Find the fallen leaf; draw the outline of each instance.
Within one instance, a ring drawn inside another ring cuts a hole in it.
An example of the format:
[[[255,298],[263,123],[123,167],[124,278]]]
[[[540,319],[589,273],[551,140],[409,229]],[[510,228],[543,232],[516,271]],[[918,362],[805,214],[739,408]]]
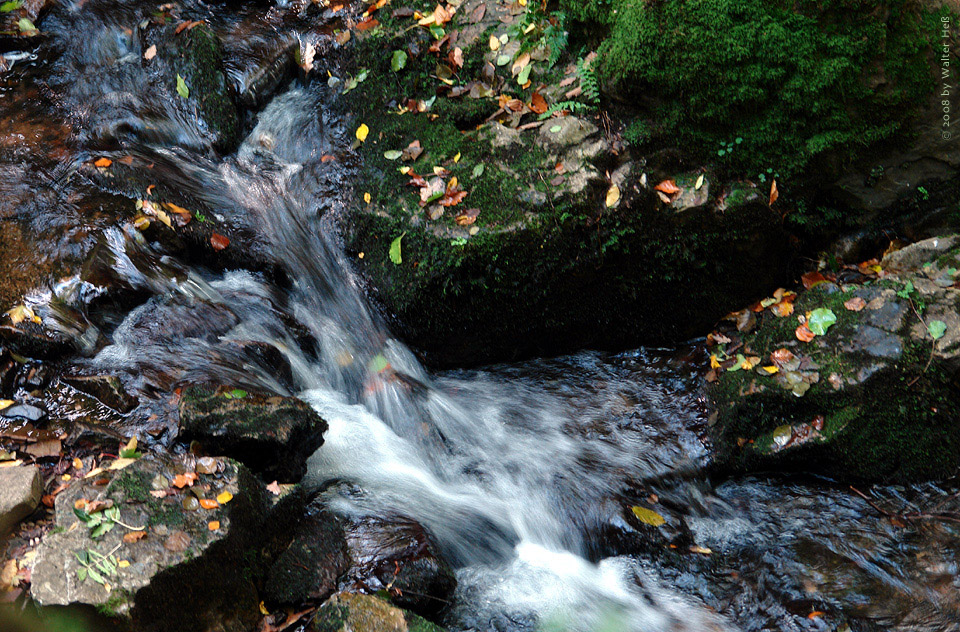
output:
[[[185,99],[189,97],[189,89],[186,84],[184,78],[180,74],[176,74],[176,91],[180,97]]]
[[[945,335],[947,327],[945,322],[941,320],[933,320],[927,325],[928,332],[933,340],[938,340]]]
[[[802,324],[796,328],[795,333],[797,339],[803,342],[809,342],[813,340],[816,336],[807,326],[806,324]]]
[[[228,247],[230,243],[230,239],[225,236],[215,232],[210,236],[210,243],[214,250],[220,251]]]
[[[110,167],[112,164],[112,160],[108,158],[102,157],[93,162],[95,167],[104,168]]]
[[[147,48],[143,55],[144,59],[149,60],[153,59],[157,53],[157,49],[156,45],[152,45]]]
[[[190,544],[191,540],[190,536],[186,533],[182,531],[173,531],[164,543],[164,548],[171,552],[178,553],[185,551]]]
[[[491,51],[496,51],[500,49],[501,44],[499,39],[495,35],[491,35],[488,44]]]
[[[658,513],[652,510],[638,506],[632,506],[632,513],[643,523],[651,526],[658,527],[666,523],[666,519]]]
[[[107,468],[109,470],[119,470],[123,469],[136,462],[138,459],[130,458],[118,458],[109,464]]]
[[[281,489],[278,482],[276,480],[266,486],[266,490],[277,496],[279,496],[281,492]]]
[[[793,301],[788,301],[782,300],[771,307],[771,311],[776,316],[781,318],[789,316],[794,313],[794,309]]]
[[[701,546],[697,545],[691,545],[689,548],[690,552],[699,554],[708,555],[712,555],[712,550],[706,547]]]
[[[804,288],[809,290],[820,284],[828,282],[828,279],[818,271],[813,271],[802,275],[801,280]]]
[[[230,502],[233,498],[232,492],[225,491],[221,493],[216,497],[217,502],[222,505]]]
[[[355,135],[357,139],[361,142],[365,141],[369,133],[369,127],[365,124],[361,124],[356,131]]]
[[[463,211],[458,215],[455,218],[456,223],[461,226],[471,225],[474,224],[480,212],[480,210],[476,208]]]
[[[809,329],[813,334],[821,336],[826,334],[826,332],[831,326],[837,322],[837,318],[834,312],[828,308],[817,308],[811,312],[806,324]]]
[[[772,206],[773,203],[776,202],[779,196],[779,193],[776,180],[774,179],[772,182],[770,192],[768,206]]]
[[[608,190],[606,194],[605,203],[607,208],[612,208],[616,206],[619,202],[621,198],[621,193],[619,187],[616,185],[612,185]]]
[[[221,525],[220,526],[220,522],[215,520],[216,521],[212,521],[208,522],[208,530],[213,531],[219,530]]]
[[[413,140],[402,153],[402,160],[407,161],[413,161],[417,160],[423,151],[421,144],[419,140]]]
[[[134,543],[148,536],[146,531],[128,531],[123,537],[123,542],[128,543]]]
[[[191,486],[198,480],[197,474],[189,471],[188,473],[178,474],[174,477],[173,486],[183,490],[184,487]]]
[[[58,439],[54,439],[37,442],[27,445],[24,451],[35,458],[59,457],[62,449],[61,441]]]
[[[695,189],[698,190],[703,187],[704,179],[704,174],[700,174],[695,184]]]
[[[209,499],[203,498],[205,499],[199,499],[199,504],[202,508],[210,510],[215,509],[219,507],[219,503],[213,499]]]
[[[844,308],[850,311],[858,312],[865,308],[867,303],[863,298],[859,297],[854,297],[844,302]]]
[[[532,111],[538,114],[544,114],[548,110],[548,106],[546,100],[539,92],[535,92],[532,96],[530,105],[529,106]]]
[[[664,180],[654,187],[654,190],[659,191],[671,196],[681,191],[681,190],[676,184],[673,180]]]

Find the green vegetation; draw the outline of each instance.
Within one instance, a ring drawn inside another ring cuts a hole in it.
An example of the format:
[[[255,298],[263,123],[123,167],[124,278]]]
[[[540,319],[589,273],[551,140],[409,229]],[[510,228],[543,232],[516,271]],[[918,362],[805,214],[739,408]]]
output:
[[[773,165],[787,177],[798,175],[815,159],[849,159],[867,146],[895,134],[935,83],[929,66],[937,16],[916,0],[799,0],[664,0],[656,3],[629,0],[561,0],[562,9],[586,28],[609,33],[599,48],[598,71],[604,87],[622,96],[642,96],[646,102],[637,115],[646,120],[656,141],[696,151],[719,146],[736,136],[744,139],[741,146],[718,157],[705,155],[742,173],[755,173]]]

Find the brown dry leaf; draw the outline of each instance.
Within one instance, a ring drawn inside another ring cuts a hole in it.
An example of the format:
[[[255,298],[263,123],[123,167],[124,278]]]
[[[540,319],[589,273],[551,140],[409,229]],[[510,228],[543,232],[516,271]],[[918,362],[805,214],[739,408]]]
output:
[[[768,206],[772,206],[773,203],[776,202],[779,197],[779,193],[776,180],[774,179],[771,185],[770,193]]]
[[[672,200],[671,197],[661,191],[656,191],[657,194],[663,203],[668,204],[672,204]]]
[[[379,25],[379,21],[371,17],[367,17],[359,22],[356,26],[357,31],[364,31],[372,29]]]
[[[190,544],[191,540],[190,536],[186,533],[182,531],[174,531],[167,539],[164,543],[164,548],[171,552],[178,553],[185,551]]]
[[[350,41],[352,34],[350,30],[342,30],[337,32],[335,36],[335,41],[342,46],[346,44]]]
[[[334,156],[329,154],[325,154],[321,156],[321,163],[326,163],[334,160],[337,158]]]
[[[654,190],[664,193],[671,196],[681,191],[681,190],[676,184],[674,180],[664,180],[654,187]]]
[[[476,23],[480,22],[483,18],[486,12],[486,4],[479,4],[471,13],[468,20],[471,23]]]
[[[778,365],[783,365],[792,361],[796,357],[788,348],[780,348],[771,353],[771,361]]]
[[[805,289],[810,289],[822,283],[828,282],[828,279],[818,271],[813,271],[802,275],[801,280]]]
[[[61,443],[59,439],[52,439],[31,444],[26,447],[24,451],[35,458],[41,458],[56,457],[60,455],[62,447]]]
[[[479,209],[474,208],[465,210],[455,217],[456,223],[461,226],[465,226],[474,224],[480,212]]]
[[[230,242],[229,238],[218,233],[214,232],[210,238],[210,242],[215,251],[220,251],[228,247]]]
[[[123,542],[130,544],[130,543],[134,543],[146,537],[148,533],[145,531],[130,531],[123,535]]]
[[[144,59],[149,60],[153,59],[157,53],[157,49],[156,45],[152,45],[147,48],[143,55]]]
[[[416,161],[423,152],[423,149],[419,140],[414,140],[403,150],[401,158],[404,161]]]
[[[858,312],[862,310],[866,307],[867,303],[863,298],[859,297],[854,297],[844,302],[844,306],[847,310],[851,311]]]
[[[548,106],[546,100],[539,92],[535,92],[532,96],[530,106],[529,106],[532,111],[538,114],[544,114],[548,110]]]
[[[177,224],[182,227],[188,224],[192,218],[192,213],[188,210],[175,204],[167,202],[165,202],[161,205],[166,209],[174,214]]]
[[[179,24],[175,29],[174,33],[179,34],[190,26],[191,22],[187,21],[184,21]]]
[[[450,207],[455,206],[461,202],[467,195],[467,192],[462,190],[454,184],[447,187],[443,196],[439,201],[439,204],[444,207]]]
[[[559,83],[559,87],[566,87],[573,84],[576,80],[577,76],[574,75],[566,78]]]
[[[455,66],[457,68],[462,68],[464,63],[463,58],[463,50],[459,47],[455,47],[448,55],[448,61],[450,62],[451,66]]]

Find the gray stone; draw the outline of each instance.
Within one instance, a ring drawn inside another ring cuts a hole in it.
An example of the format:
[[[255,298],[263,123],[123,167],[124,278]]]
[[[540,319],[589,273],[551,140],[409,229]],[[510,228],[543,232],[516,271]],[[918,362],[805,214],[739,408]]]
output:
[[[21,419],[33,422],[41,421],[46,415],[46,411],[38,407],[23,403],[12,405],[0,410],[0,417],[11,419]]]
[[[863,315],[863,321],[867,324],[880,329],[890,332],[896,332],[900,331],[904,324],[905,319],[909,311],[908,307],[905,303],[894,300],[886,300],[875,310],[864,310]]]
[[[573,147],[579,145],[599,131],[597,127],[591,123],[573,116],[570,116],[549,121],[541,127],[537,141],[540,146],[547,149],[554,148]],[[561,128],[557,131],[550,131],[558,126]]]
[[[872,357],[893,360],[899,359],[903,351],[902,339],[896,335],[868,325],[858,327],[851,340],[843,349],[852,353],[863,353]]]
[[[39,504],[42,492],[42,484],[39,470],[34,466],[24,466],[21,467],[0,468],[0,535],[7,533],[14,525],[33,512]]]
[[[884,256],[881,265],[886,269],[902,271],[906,271],[919,269],[923,264],[934,259],[960,244],[960,236],[955,236],[930,238],[907,246]]]
[[[493,148],[500,149],[523,144],[518,130],[505,127],[501,124],[493,121],[482,133],[482,137],[488,140]]]

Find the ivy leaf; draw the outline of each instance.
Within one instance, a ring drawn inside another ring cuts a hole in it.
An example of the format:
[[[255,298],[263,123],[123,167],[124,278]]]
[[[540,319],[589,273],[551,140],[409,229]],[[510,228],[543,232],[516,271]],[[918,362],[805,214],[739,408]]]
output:
[[[397,265],[402,264],[401,241],[405,233],[403,233],[392,242],[389,251],[389,257],[392,262]]]
[[[934,320],[929,323],[927,327],[930,335],[934,340],[938,340],[945,335],[947,326],[945,322],[940,320]]]
[[[836,323],[837,318],[833,311],[828,308],[818,308],[813,311],[807,323],[809,329],[816,335],[824,335],[829,327]]]
[[[402,50],[395,50],[391,59],[391,68],[394,72],[398,72],[404,68],[407,64],[408,56],[406,52]]]
[[[532,65],[527,65],[518,73],[517,81],[520,86],[524,86],[528,82],[530,74],[532,69]]]
[[[182,76],[178,72],[176,80],[176,90],[179,96],[185,99],[189,97],[189,90]]]

